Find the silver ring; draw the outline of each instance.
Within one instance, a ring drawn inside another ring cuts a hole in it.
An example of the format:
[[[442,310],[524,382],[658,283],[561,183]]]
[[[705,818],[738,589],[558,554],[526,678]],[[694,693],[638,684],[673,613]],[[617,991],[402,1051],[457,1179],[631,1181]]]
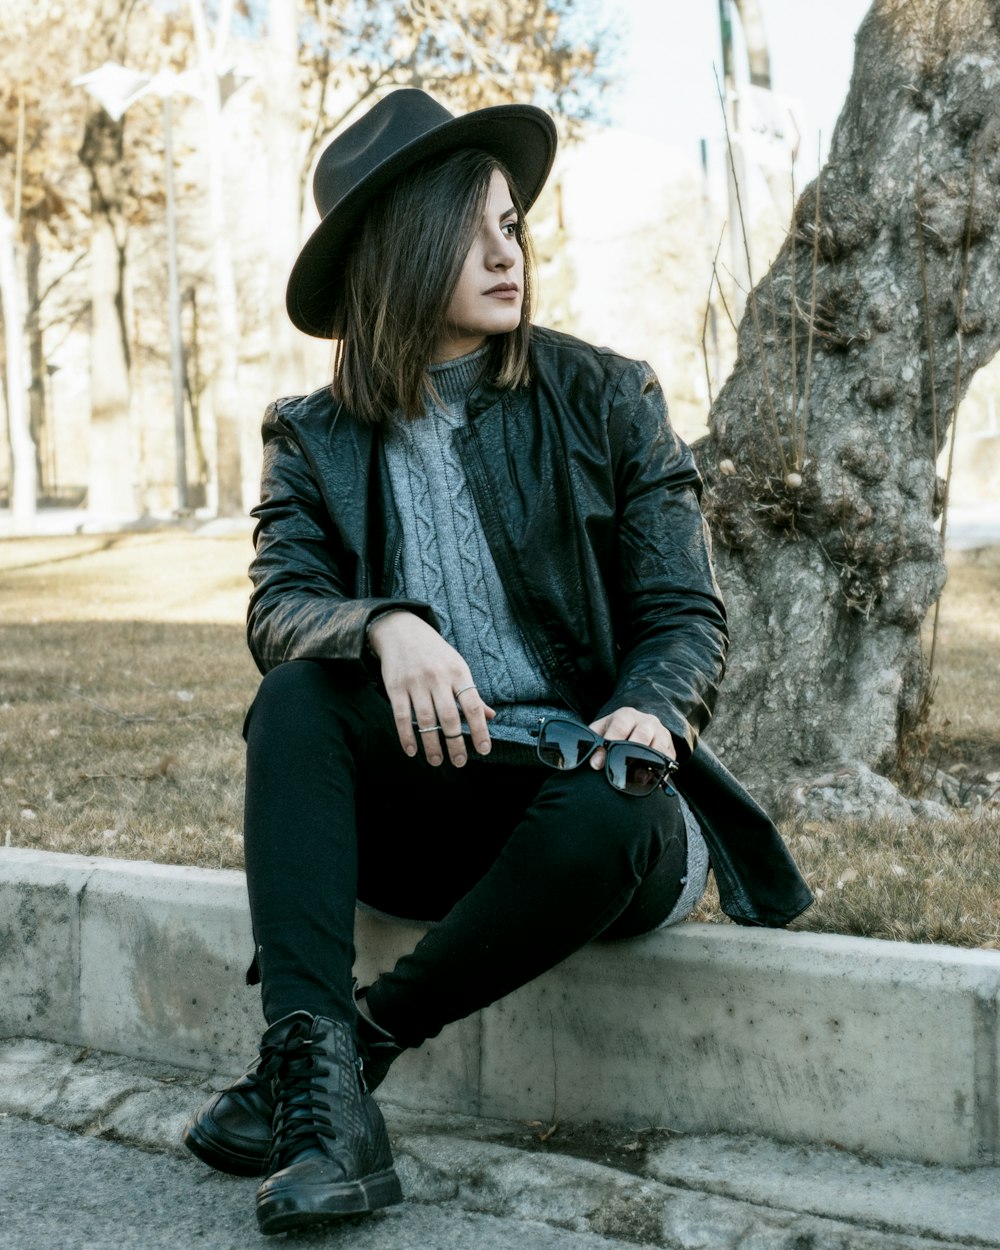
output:
[[[470,683],[455,692],[454,699],[458,700],[462,694],[469,690],[475,690],[476,686],[475,683]]]
[[[432,726],[424,728],[417,727],[417,733],[422,734],[438,731],[440,731],[442,727],[439,723]]]

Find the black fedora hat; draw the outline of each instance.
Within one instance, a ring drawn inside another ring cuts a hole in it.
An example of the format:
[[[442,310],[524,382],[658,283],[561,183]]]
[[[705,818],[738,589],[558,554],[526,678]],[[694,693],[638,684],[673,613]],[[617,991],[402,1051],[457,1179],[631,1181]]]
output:
[[[391,92],[335,139],[321,155],[313,180],[314,195],[322,220],[301,251],[293,267],[286,292],[286,307],[293,323],[309,335],[326,338],[335,336],[347,246],[371,201],[403,173],[423,160],[464,148],[481,149],[496,157],[510,172],[526,210],[537,197],[550,171],[556,148],[556,129],[550,116],[534,106],[514,105],[490,107],[457,117],[421,90],[407,88]]]

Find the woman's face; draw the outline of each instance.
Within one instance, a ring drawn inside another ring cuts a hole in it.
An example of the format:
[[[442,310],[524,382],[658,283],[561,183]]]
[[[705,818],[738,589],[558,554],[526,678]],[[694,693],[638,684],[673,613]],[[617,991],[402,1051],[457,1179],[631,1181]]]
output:
[[[517,236],[518,217],[505,179],[499,171],[493,171],[483,216],[465,259],[446,316],[446,329],[438,343],[435,355],[437,361],[450,360],[475,350],[491,335],[503,333],[516,329],[520,321],[524,287],[524,258]]]

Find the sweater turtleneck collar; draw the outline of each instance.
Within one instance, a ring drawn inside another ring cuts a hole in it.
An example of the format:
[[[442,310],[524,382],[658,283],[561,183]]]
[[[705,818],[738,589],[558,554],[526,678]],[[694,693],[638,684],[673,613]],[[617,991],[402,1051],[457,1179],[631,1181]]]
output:
[[[463,401],[480,377],[489,348],[488,342],[470,353],[428,367],[429,377],[441,400],[446,405],[453,405]]]

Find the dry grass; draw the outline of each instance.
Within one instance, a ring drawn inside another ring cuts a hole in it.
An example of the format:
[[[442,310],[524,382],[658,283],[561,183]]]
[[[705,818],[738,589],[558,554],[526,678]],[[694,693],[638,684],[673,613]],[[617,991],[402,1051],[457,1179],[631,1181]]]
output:
[[[162,532],[114,537],[16,540],[0,543],[0,655],[0,835],[10,845],[216,867],[242,867],[241,811],[243,778],[242,718],[258,679],[245,648],[243,628],[250,543],[246,534],[222,539]],[[888,821],[787,823],[783,831],[819,899],[795,927],[888,938],[997,948],[1000,941],[1000,812],[902,828]],[[931,713],[929,759],[936,765],[977,779],[1000,770],[1000,731],[994,710],[1000,705],[1000,551],[957,553],[951,560],[938,646],[939,681]],[[713,891],[696,914],[699,919],[721,919]]]
[[[948,769],[960,764],[970,771],[986,774],[1000,771],[1000,565],[1000,548],[983,548],[953,554],[949,561],[948,581],[942,599],[936,662],[937,685],[931,710],[931,737],[929,763]]]
[[[243,641],[248,537],[215,539],[161,533],[105,538],[43,539],[0,543],[0,594],[5,609],[0,634],[0,829],[8,845],[221,867],[242,866],[241,810],[243,782],[242,718],[256,686],[256,673]]]
[[[959,814],[953,822],[919,822],[905,828],[885,818],[837,823],[801,822],[782,828],[789,846],[815,894],[817,902],[790,927],[817,932],[831,932],[886,939],[1000,949],[1000,813],[975,818]],[[693,918],[714,921],[723,920],[713,884]]]

